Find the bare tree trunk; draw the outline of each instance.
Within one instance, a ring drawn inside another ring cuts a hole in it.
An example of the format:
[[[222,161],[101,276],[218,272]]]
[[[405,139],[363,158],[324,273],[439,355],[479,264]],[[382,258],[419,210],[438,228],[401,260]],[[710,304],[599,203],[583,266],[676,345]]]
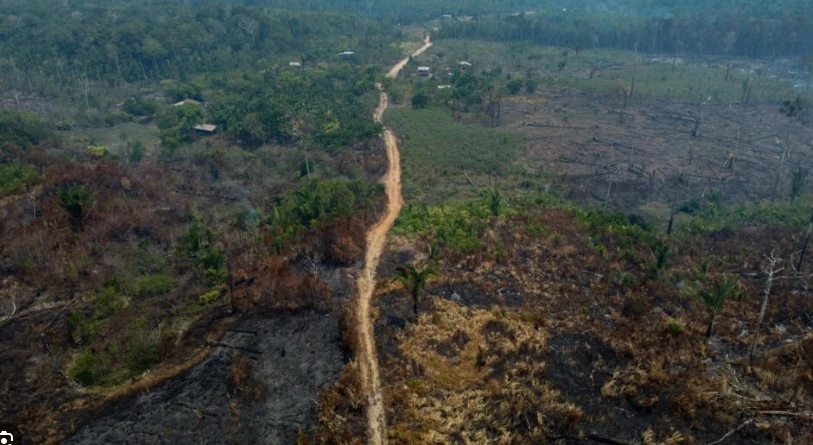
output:
[[[308,150],[306,147],[305,152],[305,163],[307,175],[308,179],[311,179],[311,174],[309,164],[308,154]]]
[[[781,175],[783,170],[784,164],[789,154],[790,149],[789,134],[787,132],[785,142],[785,150],[782,155],[778,171],[777,172],[774,186],[771,195],[771,202],[775,199],[776,192],[778,188],[781,179]]]
[[[604,203],[604,207],[607,207],[609,203],[610,198],[613,184],[613,178],[610,178],[610,181],[608,186],[606,195]]]
[[[632,97],[634,93],[635,89],[636,79],[637,63],[633,63],[633,70],[631,83],[630,87],[629,96]]]
[[[705,335],[704,340],[704,344],[708,344],[708,342],[712,334],[713,330],[713,326],[715,319],[716,315],[711,315],[710,318]]]
[[[83,85],[84,89],[84,93],[86,105],[86,110],[88,122],[90,122],[89,100],[89,88],[90,90],[89,80],[87,76],[87,74],[85,74],[84,84]]]
[[[797,275],[800,274],[803,266],[803,262],[808,248],[811,236],[811,232],[813,232],[813,214],[811,214],[811,218],[810,223],[808,227],[807,232],[798,263],[797,264],[796,271]]]
[[[783,268],[776,268],[781,259],[775,258],[773,251],[769,257],[767,257],[769,263],[767,271],[768,275],[766,281],[759,313],[755,328],[754,337],[749,355],[749,362],[753,362],[759,340],[759,334],[769,300],[775,274],[783,270]]]

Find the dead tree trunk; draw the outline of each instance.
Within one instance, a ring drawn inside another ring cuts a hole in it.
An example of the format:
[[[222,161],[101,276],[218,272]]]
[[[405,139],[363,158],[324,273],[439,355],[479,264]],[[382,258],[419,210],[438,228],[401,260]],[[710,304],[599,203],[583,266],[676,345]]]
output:
[[[781,175],[783,170],[784,164],[789,154],[790,149],[789,134],[788,132],[785,141],[785,149],[781,158],[779,167],[777,172],[774,186],[771,195],[771,202],[775,199],[776,192],[778,188],[781,179]]]
[[[776,269],[778,264],[781,260],[775,257],[773,251],[769,257],[767,257],[769,262],[767,271],[768,275],[766,281],[761,304],[755,328],[754,337],[749,355],[749,362],[753,362],[759,340],[759,334],[769,300],[771,291],[775,276],[779,272],[783,271],[783,268]]]
[[[799,260],[797,264],[796,271],[797,275],[801,273],[804,261],[809,244],[811,236],[811,232],[813,232],[813,214],[812,212],[806,235],[801,252]]]
[[[610,178],[609,184],[607,190],[605,200],[603,204],[604,207],[607,207],[609,204],[614,178]]]

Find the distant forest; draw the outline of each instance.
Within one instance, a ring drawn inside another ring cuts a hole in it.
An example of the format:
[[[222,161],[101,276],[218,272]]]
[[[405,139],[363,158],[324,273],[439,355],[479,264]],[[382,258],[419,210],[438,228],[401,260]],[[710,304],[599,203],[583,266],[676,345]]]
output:
[[[443,21],[438,37],[498,40],[523,40],[556,46],[613,48],[665,53],[719,54],[756,57],[799,56],[813,53],[813,17],[810,13],[810,2],[805,0],[780,0],[774,1],[752,0],[596,0],[411,0],[255,0],[248,2],[272,7],[313,10],[340,10],[395,18],[401,24],[424,21],[450,15],[453,19]]]
[[[362,47],[366,50],[346,60],[359,64],[380,60],[395,36],[392,26],[375,19],[336,12],[295,13],[282,10],[268,11],[255,6],[193,4],[181,1],[141,1],[103,0],[96,2],[35,0],[22,2],[13,0],[0,4],[0,73],[0,78],[17,90],[53,94],[64,86],[82,84],[86,81],[107,83],[111,86],[142,81],[185,80],[202,73],[238,69],[263,69],[274,63],[272,58],[282,56],[289,60],[306,63],[317,58],[335,57],[338,52]]]
[[[168,78],[184,80],[201,73],[239,68],[262,69],[270,55],[288,55],[305,62],[354,48],[365,48],[364,54],[356,55],[358,63],[378,62],[397,33],[392,26],[439,19],[434,37],[536,42],[540,44],[578,48],[602,47],[660,53],[764,57],[813,55],[813,19],[804,0],[780,0],[773,2],[754,0],[713,1],[641,0],[576,1],[526,0],[252,0],[229,2],[209,0],[100,0],[92,2],[77,0],[10,0],[0,3],[0,77],[16,89],[51,94],[67,84],[77,85],[86,80],[115,84]]]

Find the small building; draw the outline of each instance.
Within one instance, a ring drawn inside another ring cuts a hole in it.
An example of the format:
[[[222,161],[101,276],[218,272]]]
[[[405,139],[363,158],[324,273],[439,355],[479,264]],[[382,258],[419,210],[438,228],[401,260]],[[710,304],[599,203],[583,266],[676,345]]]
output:
[[[344,51],[338,54],[340,56],[351,56],[355,54],[355,52],[353,51]]]
[[[202,103],[193,99],[188,99],[188,98],[174,104],[173,105],[174,107],[178,107],[187,104],[191,104],[200,106],[204,105]]]
[[[194,129],[197,133],[205,135],[209,135],[214,134],[215,130],[216,130],[216,126],[211,124],[199,124],[194,127]]]
[[[301,62],[296,61],[293,61],[289,62],[289,67],[296,68],[301,68],[302,66]]]
[[[419,66],[417,70],[418,75],[424,77],[429,76],[431,72],[431,71],[430,67],[424,66]]]
[[[473,65],[470,62],[466,61],[463,61],[459,62],[459,65],[464,68],[470,67]]]
[[[452,87],[452,85],[439,85],[438,84],[437,89],[441,90],[446,89],[448,89]]]

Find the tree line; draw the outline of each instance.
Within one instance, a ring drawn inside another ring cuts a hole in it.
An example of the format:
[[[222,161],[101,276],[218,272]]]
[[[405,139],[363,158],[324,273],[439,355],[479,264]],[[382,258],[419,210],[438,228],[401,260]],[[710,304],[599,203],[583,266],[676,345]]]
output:
[[[136,3],[114,0],[94,3],[32,1],[24,4],[12,2],[0,5],[0,40],[5,43],[0,50],[0,79],[15,90],[41,94],[57,94],[65,88],[78,88],[88,84],[103,83],[112,86],[145,81],[156,82],[163,79],[188,79],[202,72],[214,72],[240,68],[261,69],[273,63],[273,57],[282,56],[305,63],[318,59],[335,58],[337,53],[348,50],[356,52],[353,60],[360,63],[381,60],[382,52],[390,51],[389,44],[395,36],[392,26],[375,19],[334,12],[295,12],[251,6],[201,5],[177,1]]]
[[[434,36],[439,38],[474,39],[505,41],[529,41],[546,45],[577,48],[609,48],[673,54],[716,55],[732,55],[748,57],[777,57],[802,56],[813,53],[813,18],[806,14],[795,14],[793,9],[782,10],[771,16],[752,15],[742,10],[724,10],[710,13],[706,9],[668,17],[649,17],[637,15],[621,16],[602,12],[578,15],[562,11],[552,14],[524,14],[482,17],[468,21],[449,20],[444,22],[442,28]]]

